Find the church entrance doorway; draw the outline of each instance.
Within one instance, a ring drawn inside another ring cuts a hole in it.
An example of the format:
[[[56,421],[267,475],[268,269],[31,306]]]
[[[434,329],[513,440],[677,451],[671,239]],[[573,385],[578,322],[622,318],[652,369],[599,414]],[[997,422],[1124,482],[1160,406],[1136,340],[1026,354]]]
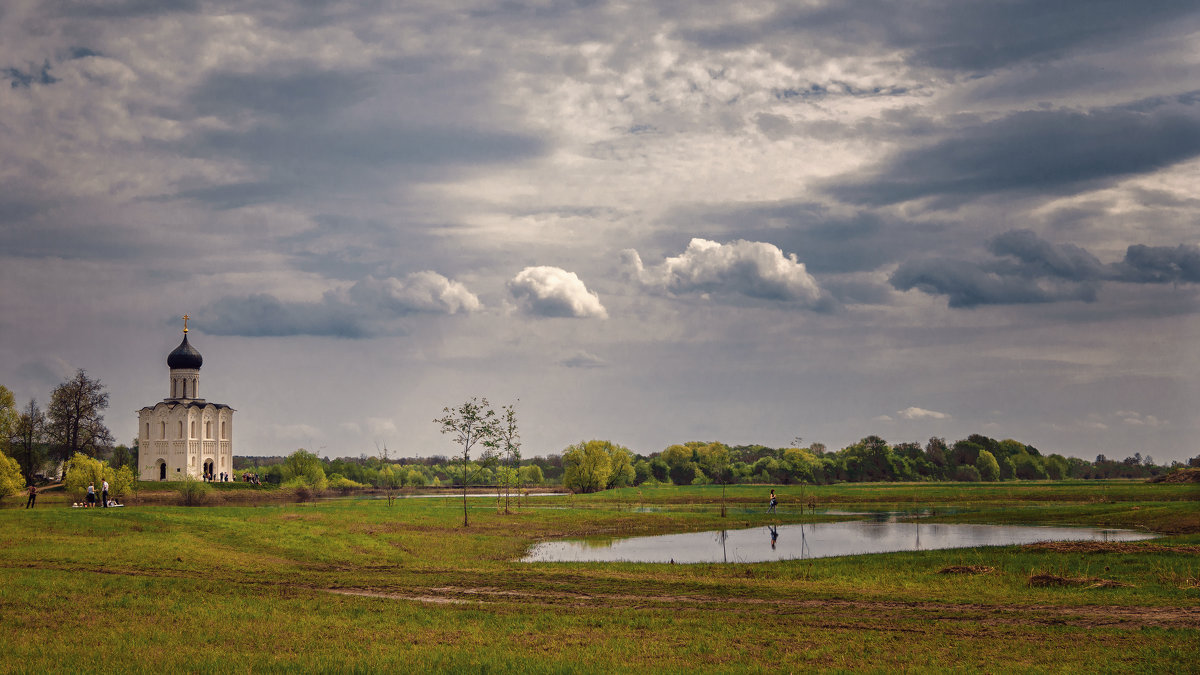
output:
[[[158,463],[159,473],[159,481],[166,481],[166,465],[164,461],[160,460]]]
[[[214,479],[214,466],[213,462],[210,458],[209,460],[205,460],[203,467],[204,476],[210,481]]]

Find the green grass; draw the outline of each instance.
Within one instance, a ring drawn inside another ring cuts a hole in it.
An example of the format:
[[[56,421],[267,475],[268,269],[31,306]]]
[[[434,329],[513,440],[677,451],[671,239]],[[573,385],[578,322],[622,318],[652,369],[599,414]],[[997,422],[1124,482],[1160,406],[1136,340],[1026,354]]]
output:
[[[630,489],[599,494],[530,499],[517,514],[498,514],[494,497],[471,499],[471,528],[461,528],[461,502],[453,499],[361,500],[200,508],[153,506],[88,511],[60,507],[0,512],[0,671],[276,671],[769,672],[811,670],[1186,672],[1200,660],[1200,495],[1196,488],[1121,482],[1068,484],[884,484],[803,488],[804,502],[816,492],[820,508],[936,509],[940,521],[1117,525],[1175,532],[1133,552],[1057,552],[1015,547],[930,551],[757,564],[683,565],[611,563],[529,564],[515,562],[534,542],[549,538],[665,533],[823,519],[800,511],[802,487],[781,487],[779,516],[767,516],[762,486],[730,486],[730,517],[718,516],[719,486]],[[1124,588],[1030,587],[1028,579],[1033,572],[1112,580]],[[947,565],[986,565],[993,571],[974,575],[938,574]]]

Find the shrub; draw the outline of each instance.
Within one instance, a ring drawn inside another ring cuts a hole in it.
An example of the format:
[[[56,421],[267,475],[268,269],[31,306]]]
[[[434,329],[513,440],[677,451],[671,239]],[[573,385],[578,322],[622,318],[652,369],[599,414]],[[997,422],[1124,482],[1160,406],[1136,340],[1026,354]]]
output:
[[[207,502],[212,489],[210,485],[197,479],[189,474],[185,474],[182,481],[180,481],[178,489],[181,496],[181,503],[185,506],[196,506],[201,505]]]
[[[964,465],[958,467],[955,472],[954,478],[956,481],[967,482],[978,482],[982,479],[979,471],[974,465]]]
[[[25,486],[24,476],[21,473],[19,464],[13,459],[0,452],[0,500],[7,496],[21,491]]]

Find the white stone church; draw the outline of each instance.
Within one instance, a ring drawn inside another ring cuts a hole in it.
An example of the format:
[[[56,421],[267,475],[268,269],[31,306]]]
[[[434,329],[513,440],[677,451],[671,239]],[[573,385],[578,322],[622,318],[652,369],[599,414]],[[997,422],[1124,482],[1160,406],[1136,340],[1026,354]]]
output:
[[[232,416],[235,411],[228,405],[209,402],[199,396],[199,371],[203,362],[202,355],[188,343],[187,316],[184,316],[183,342],[167,356],[167,364],[170,369],[170,396],[150,407],[139,410],[139,471],[141,481],[182,480],[184,475],[215,480],[223,473],[233,473]]]

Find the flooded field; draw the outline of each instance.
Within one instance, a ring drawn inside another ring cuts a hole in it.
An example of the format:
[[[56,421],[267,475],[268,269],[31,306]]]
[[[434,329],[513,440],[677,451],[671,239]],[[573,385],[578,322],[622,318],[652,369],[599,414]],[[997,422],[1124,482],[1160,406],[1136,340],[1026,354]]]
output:
[[[1064,527],[889,522],[885,520],[767,526],[753,528],[600,540],[570,540],[542,542],[532,548],[522,562],[626,562],[681,563],[762,562],[877,553],[1026,544],[1053,541],[1134,541],[1153,538],[1154,535],[1128,530]]]

